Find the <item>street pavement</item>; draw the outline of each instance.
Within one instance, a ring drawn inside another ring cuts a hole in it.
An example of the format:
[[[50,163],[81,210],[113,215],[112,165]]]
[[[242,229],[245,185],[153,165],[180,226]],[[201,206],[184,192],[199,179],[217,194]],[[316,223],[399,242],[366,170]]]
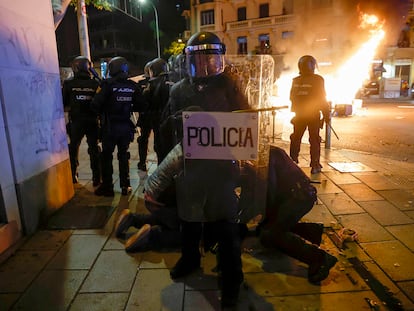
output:
[[[324,222],[325,230],[321,247],[337,257],[338,262],[320,286],[308,283],[306,265],[277,251],[263,249],[253,235],[244,242],[242,255],[245,280],[237,310],[308,310],[346,311],[353,310],[414,310],[414,163],[394,161],[377,155],[349,150],[322,149],[322,174],[310,175],[308,146],[303,144],[299,165],[310,176],[318,190],[318,202],[302,221]],[[147,175],[137,170],[137,142],[131,143],[131,179],[133,194],[123,197],[120,192],[116,160],[114,166],[115,198],[94,197],[85,140],[81,148],[79,183],[75,188],[74,203],[95,205],[105,204],[117,207],[103,229],[49,230],[39,229],[34,235],[26,238],[10,257],[0,265],[0,310],[184,310],[220,310],[219,292],[215,268],[215,257],[207,252],[202,258],[202,270],[182,280],[172,281],[169,276],[169,270],[180,257],[179,251],[151,251],[129,254],[124,251],[124,241],[114,237],[114,224],[122,209],[128,208],[135,212],[146,212],[143,203],[143,183]],[[156,156],[150,149],[147,174],[152,174],[156,167]],[[275,144],[287,150],[287,141],[277,140]]]

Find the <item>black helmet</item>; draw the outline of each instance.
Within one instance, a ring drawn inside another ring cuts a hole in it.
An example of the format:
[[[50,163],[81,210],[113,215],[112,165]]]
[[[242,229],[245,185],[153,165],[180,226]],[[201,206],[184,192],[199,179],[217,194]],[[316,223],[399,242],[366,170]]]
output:
[[[314,73],[315,69],[317,65],[316,59],[313,56],[309,55],[305,55],[301,57],[298,62],[299,73],[302,74],[307,74]]]
[[[123,57],[118,56],[111,59],[108,65],[108,73],[109,77],[115,77],[121,74],[122,74],[126,77],[128,76],[129,68],[127,60]]]
[[[190,37],[184,50],[186,55],[187,71],[190,77],[195,78],[202,78],[216,75],[222,73],[224,70],[224,55],[226,51],[225,45],[221,41],[216,35],[210,32],[198,32]]]
[[[160,58],[154,58],[156,59],[152,60],[149,66],[151,77],[156,77],[163,73],[168,73],[169,70],[168,65],[168,64],[164,59]]]
[[[83,56],[77,56],[72,62],[72,69],[75,74],[79,73],[80,72],[84,72],[89,74],[89,71],[91,67],[91,63],[87,57]]]
[[[147,62],[144,67],[144,76],[147,78],[151,77],[150,76],[150,69],[151,61],[149,62]]]

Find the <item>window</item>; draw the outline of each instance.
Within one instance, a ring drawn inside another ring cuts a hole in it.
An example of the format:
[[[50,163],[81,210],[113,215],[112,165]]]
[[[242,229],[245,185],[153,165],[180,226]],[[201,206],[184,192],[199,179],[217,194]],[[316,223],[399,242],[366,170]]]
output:
[[[206,25],[211,25],[215,23],[214,16],[214,10],[208,10],[204,11],[201,11],[201,26]]]
[[[257,53],[260,54],[271,54],[271,52],[270,39],[269,34],[260,34],[259,37],[259,45],[257,49]]]
[[[259,16],[260,18],[269,17],[269,4],[267,3],[263,4],[260,4],[259,9]]]
[[[238,37],[237,40],[238,49],[237,54],[243,54],[243,55],[247,54],[247,37],[243,36],[244,37]]]
[[[294,36],[294,32],[292,31],[283,31],[282,34],[282,39],[286,39],[291,38]]]
[[[247,18],[246,11],[246,7],[240,7],[239,9],[238,7],[237,14],[237,20],[239,21],[246,20]]]

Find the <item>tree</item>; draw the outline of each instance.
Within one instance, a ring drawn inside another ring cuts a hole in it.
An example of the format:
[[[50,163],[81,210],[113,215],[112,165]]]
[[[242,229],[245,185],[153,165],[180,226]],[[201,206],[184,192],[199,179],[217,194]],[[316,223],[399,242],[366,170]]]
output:
[[[78,6],[78,0],[51,0],[52,4],[53,12],[54,19],[55,29],[56,30],[63,18],[66,12],[67,7],[70,5],[75,6],[76,9]],[[85,4],[88,5],[92,5],[101,10],[103,9],[107,10],[111,10],[111,4],[107,1],[109,0],[85,0]]]

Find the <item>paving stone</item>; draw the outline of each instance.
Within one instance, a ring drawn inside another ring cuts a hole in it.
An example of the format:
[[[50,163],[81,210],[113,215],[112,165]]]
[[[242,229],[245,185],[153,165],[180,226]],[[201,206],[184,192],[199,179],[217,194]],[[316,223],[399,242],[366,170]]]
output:
[[[46,268],[49,270],[60,269],[90,269],[92,266],[107,239],[107,236],[95,235],[72,235]]]
[[[323,173],[332,181],[337,185],[346,184],[361,183],[361,181],[353,176],[351,173],[343,173],[336,171],[332,171]]]
[[[302,217],[301,221],[308,222],[310,222],[323,223],[325,227],[329,227],[330,226],[332,222],[336,222],[337,220],[336,219],[329,210],[324,204],[315,204],[311,210],[307,214]]]
[[[142,259],[140,265],[140,269],[144,269],[161,268],[163,269],[166,268],[170,269],[175,266],[176,263],[181,256],[181,252],[159,252],[150,251],[141,253],[142,255]]]
[[[317,190],[318,196],[319,194],[334,193],[339,193],[344,191],[334,184],[331,180],[327,179],[322,179],[321,178],[320,183],[313,183],[313,184]]]
[[[399,241],[393,240],[395,241],[389,241],[370,243],[361,243],[361,245],[373,259],[390,278],[395,281],[409,281],[414,279],[414,271],[413,266],[414,258],[414,254]]]
[[[128,299],[129,293],[93,293],[91,294],[78,294],[72,304],[70,308],[71,311],[84,311],[86,306],[88,311],[123,311]]]
[[[354,176],[361,180],[361,181],[374,190],[386,190],[397,189],[399,188],[397,184],[391,181],[387,178],[377,173],[354,173]]]
[[[408,224],[410,225],[393,226],[389,226],[385,228],[390,232],[399,240],[404,244],[412,251],[414,252],[414,224]]]
[[[385,190],[381,191],[377,192],[382,196],[401,210],[405,211],[408,210],[414,210],[414,194],[404,190]]]
[[[380,267],[371,261],[369,262],[364,262],[364,264],[367,268],[378,281],[388,290],[392,293],[395,298],[399,299],[403,306],[403,310],[413,310],[414,305],[413,304],[408,297],[414,298],[414,296],[410,296],[400,292],[402,291],[400,289],[380,268]]]
[[[80,291],[81,293],[96,292],[128,292],[131,288],[136,275],[139,262],[133,257],[129,256],[123,251],[102,251],[99,256],[96,262],[92,268]]]
[[[211,311],[220,310],[220,293],[217,291],[185,291],[184,310],[193,311],[197,311],[201,310],[206,311]]]
[[[413,281],[397,282],[397,284],[403,291],[406,296],[411,298],[412,303],[414,303],[414,279]],[[414,310],[414,307],[409,308],[405,308],[405,310]]]
[[[368,214],[364,213],[365,214],[341,215],[341,223],[345,229],[346,228],[352,229],[356,231],[358,235],[358,242],[372,242],[381,241],[394,240],[394,237],[386,230],[380,225]]]
[[[171,280],[168,269],[141,269],[138,273],[132,289],[130,298],[129,299],[125,310],[137,311],[141,310],[143,311],[173,310],[182,311],[184,292],[184,284],[177,282],[176,283]]]
[[[270,310],[287,311],[293,310],[326,311],[334,310],[337,311],[362,310],[370,310],[365,298],[369,298],[375,301],[379,302],[373,291],[361,291],[363,292],[328,293],[309,295],[297,295],[293,296],[273,297],[267,299],[275,308]]]
[[[27,242],[22,245],[21,250],[56,250],[60,248],[72,234],[72,230],[58,230],[52,231],[40,230],[35,233]]]
[[[319,194],[318,196],[330,211],[333,215],[348,214],[361,213],[365,211],[354,201],[345,193],[336,193],[334,194]]]
[[[20,295],[18,294],[0,294],[0,311],[4,311],[11,310],[12,305],[16,302]]]
[[[364,184],[345,184],[347,185],[342,185],[340,186],[353,200],[357,202],[366,201],[383,200],[383,198],[378,194],[370,188]]]
[[[57,251],[51,251],[39,250],[37,251],[19,251],[13,256],[8,259],[5,263],[0,266],[0,293],[6,293],[20,292],[24,291],[46,265]]]
[[[13,309],[20,310],[42,311],[47,310],[67,310],[70,303],[73,299],[88,272],[89,271],[69,270],[56,270],[52,271],[45,271],[40,274],[38,278],[34,281],[17,302]]]
[[[362,207],[379,223],[384,226],[391,225],[395,225],[408,224],[413,223],[413,220],[400,210],[390,203],[386,201],[368,201],[364,202],[360,202],[361,207]]]

